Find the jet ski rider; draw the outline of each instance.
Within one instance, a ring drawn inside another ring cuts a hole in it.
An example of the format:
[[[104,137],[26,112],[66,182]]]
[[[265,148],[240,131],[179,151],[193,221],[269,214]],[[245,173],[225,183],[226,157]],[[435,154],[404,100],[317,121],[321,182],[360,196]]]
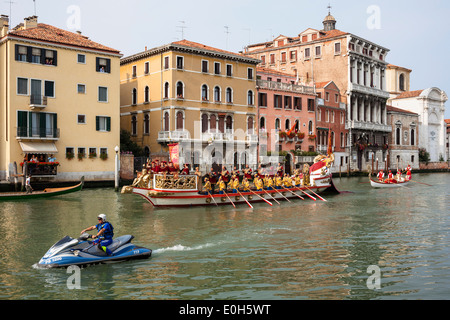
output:
[[[112,253],[108,248],[109,245],[112,244],[114,235],[113,230],[114,229],[110,222],[106,221],[106,214],[99,214],[97,218],[99,222],[97,225],[89,227],[81,231],[81,234],[95,229],[99,230],[97,234],[92,236],[94,240],[93,244],[98,244],[99,249],[104,251],[107,255],[111,255]]]

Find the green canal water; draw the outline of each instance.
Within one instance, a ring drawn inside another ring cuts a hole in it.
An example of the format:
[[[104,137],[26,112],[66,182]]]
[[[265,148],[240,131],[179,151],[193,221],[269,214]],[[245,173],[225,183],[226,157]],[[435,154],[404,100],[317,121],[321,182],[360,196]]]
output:
[[[150,299],[154,300],[167,299],[199,300],[214,299],[302,300],[313,299],[362,300],[373,299],[450,299],[450,173],[414,174],[413,179],[430,185],[411,183],[408,188],[386,189],[371,189],[366,177],[334,179],[337,188],[346,193],[324,196],[328,201],[296,200],[271,207],[265,203],[255,204],[253,210],[246,205],[179,209],[155,209],[138,196],[117,193],[112,189],[85,189],[80,192],[58,197],[24,202],[0,202],[0,300],[73,300],[114,299],[131,300]],[[81,269],[79,289],[69,289],[68,280],[72,274],[65,269],[39,269],[34,266],[50,247],[67,234],[77,238],[81,230],[96,223],[96,215],[104,212],[115,228],[115,236],[130,234],[135,236],[134,243],[153,249],[151,259],[92,266]]]

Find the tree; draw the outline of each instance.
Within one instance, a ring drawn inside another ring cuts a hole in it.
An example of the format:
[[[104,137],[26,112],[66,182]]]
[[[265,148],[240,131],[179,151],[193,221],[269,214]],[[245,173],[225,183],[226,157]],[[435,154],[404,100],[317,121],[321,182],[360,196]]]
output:
[[[139,146],[136,142],[132,141],[130,132],[129,132],[125,130],[121,130],[120,137],[120,146],[121,152],[130,152],[136,157],[145,156],[145,153],[143,148]]]
[[[426,162],[424,163],[428,164],[430,160],[430,155],[426,150],[425,148],[419,148],[419,162]]]

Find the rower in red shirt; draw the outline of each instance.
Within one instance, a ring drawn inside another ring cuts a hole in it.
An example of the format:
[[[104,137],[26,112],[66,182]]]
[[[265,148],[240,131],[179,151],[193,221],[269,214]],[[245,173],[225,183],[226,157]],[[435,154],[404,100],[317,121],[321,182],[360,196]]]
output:
[[[382,169],[378,174],[378,179],[379,181],[383,181],[384,177],[384,173]]]

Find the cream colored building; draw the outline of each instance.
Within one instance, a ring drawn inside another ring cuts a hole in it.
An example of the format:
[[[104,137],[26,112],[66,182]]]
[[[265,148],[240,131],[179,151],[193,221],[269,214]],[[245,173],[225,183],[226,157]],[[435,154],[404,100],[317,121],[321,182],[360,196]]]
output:
[[[36,16],[26,18],[23,23],[9,31],[8,16],[1,16],[0,61],[0,176],[2,180],[11,178],[12,164],[16,163],[20,174],[20,163],[34,155],[47,163],[52,154],[60,164],[56,171],[45,166],[33,166],[32,171],[33,179],[60,181],[79,180],[83,175],[87,180],[114,180],[115,164],[115,147],[120,145],[120,86],[119,82],[120,52],[95,42],[80,33],[74,33],[38,22]]]
[[[232,166],[256,165],[257,151],[256,121],[257,117],[256,98],[256,66],[259,61],[252,58],[189,41],[183,40],[145,51],[122,59],[120,73],[121,111],[121,129],[129,131],[134,141],[144,148],[148,157],[168,160],[168,145],[177,143],[181,146],[179,156],[180,164],[188,163],[193,168],[198,165],[202,171],[208,170],[214,163],[216,168],[225,164],[229,170]]]

